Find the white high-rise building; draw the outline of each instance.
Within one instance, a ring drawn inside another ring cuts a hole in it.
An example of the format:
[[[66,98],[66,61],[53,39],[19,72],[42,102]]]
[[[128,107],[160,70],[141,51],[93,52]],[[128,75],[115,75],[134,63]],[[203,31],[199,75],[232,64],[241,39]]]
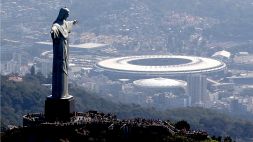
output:
[[[35,64],[36,62],[36,67],[37,67],[39,72],[41,72],[46,78],[52,71],[52,60],[48,59],[43,59],[35,57],[34,60]]]
[[[208,97],[207,92],[207,77],[205,75],[197,74],[195,75],[189,75],[187,78],[187,93],[191,98],[191,105],[194,106],[203,106],[203,105]]]
[[[13,73],[18,73],[19,71],[19,69],[17,61],[11,60],[7,62],[6,66],[6,70],[8,74]]]
[[[47,59],[43,59],[41,63],[41,71],[43,75],[47,77],[52,71],[52,61]]]

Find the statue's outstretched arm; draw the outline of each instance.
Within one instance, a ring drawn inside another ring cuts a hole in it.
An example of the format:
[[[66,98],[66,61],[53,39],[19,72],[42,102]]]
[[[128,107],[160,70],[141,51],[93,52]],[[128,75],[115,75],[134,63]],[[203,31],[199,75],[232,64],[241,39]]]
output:
[[[70,33],[74,24],[75,26],[77,24],[77,20],[72,20],[74,21],[66,21],[65,23],[67,28],[65,29],[69,32],[67,33]]]

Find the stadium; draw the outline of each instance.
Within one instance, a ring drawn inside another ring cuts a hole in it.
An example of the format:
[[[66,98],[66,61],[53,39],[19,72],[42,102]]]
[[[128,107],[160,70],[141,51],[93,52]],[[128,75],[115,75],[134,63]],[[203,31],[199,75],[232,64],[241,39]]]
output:
[[[129,78],[140,76],[141,78],[146,77],[167,77],[180,76],[180,77],[189,75],[194,74],[202,74],[207,75],[215,73],[215,74],[219,73],[223,73],[226,68],[226,64],[220,61],[214,59],[202,57],[190,56],[168,55],[145,55],[141,56],[130,56],[113,58],[104,60],[97,63],[96,66],[99,69],[105,74],[113,77],[117,76],[121,77],[125,76]]]
[[[186,92],[187,84],[185,81],[181,80],[178,80],[165,78],[158,77],[160,78],[156,78],[142,79],[133,81],[133,91],[145,94],[146,96],[150,96],[154,97],[154,94],[161,95],[166,95],[170,94],[174,96],[174,98],[177,97],[181,97],[186,95]]]

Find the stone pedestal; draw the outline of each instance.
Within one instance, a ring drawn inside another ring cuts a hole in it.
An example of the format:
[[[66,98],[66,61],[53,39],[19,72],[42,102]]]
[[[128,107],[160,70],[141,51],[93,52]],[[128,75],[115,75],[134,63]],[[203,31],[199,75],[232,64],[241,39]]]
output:
[[[46,98],[45,105],[45,116],[46,120],[50,122],[59,121],[70,121],[70,119],[73,115],[74,111],[74,100],[73,96],[69,96],[64,98],[53,98],[50,96]]]

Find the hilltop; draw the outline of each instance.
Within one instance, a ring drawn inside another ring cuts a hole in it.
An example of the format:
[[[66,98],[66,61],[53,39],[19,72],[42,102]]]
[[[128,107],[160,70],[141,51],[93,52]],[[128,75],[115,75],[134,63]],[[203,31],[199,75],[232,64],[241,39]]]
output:
[[[169,121],[156,120],[152,119],[143,119],[139,118],[131,119],[119,120],[116,116],[111,114],[99,113],[95,111],[90,111],[85,113],[81,113],[79,112],[74,114],[75,116],[71,118],[72,120],[68,122],[44,122],[43,124],[44,119],[42,114],[29,114],[24,117],[24,127],[16,128],[7,131],[2,134],[2,140],[7,142],[10,141],[12,142],[17,141],[28,141],[32,139],[34,141],[95,141],[99,142],[106,141],[110,142],[117,141],[126,141],[124,142],[133,141],[160,142],[171,141],[180,141],[191,142],[195,141],[204,142],[215,142],[208,135],[205,131],[194,131],[190,130],[190,125],[185,121],[181,121],[176,123],[174,127]],[[230,137],[225,137],[229,142],[232,141]],[[221,138],[212,138],[218,140]]]

